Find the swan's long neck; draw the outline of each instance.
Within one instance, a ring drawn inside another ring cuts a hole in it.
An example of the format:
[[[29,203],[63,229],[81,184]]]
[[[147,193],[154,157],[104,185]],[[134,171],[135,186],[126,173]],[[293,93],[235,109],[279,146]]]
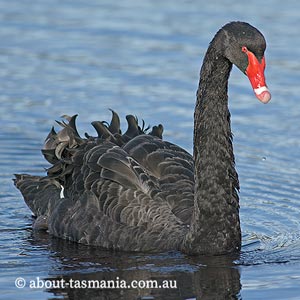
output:
[[[228,86],[228,80],[232,65],[227,59],[217,53],[212,44],[207,51],[201,71],[194,118],[194,150],[195,172],[195,206],[190,228],[185,240],[184,246],[189,253],[195,253],[199,254],[204,253],[219,254],[233,251],[240,248],[241,240],[241,236],[239,218],[239,203],[237,191],[239,187],[237,174],[235,169],[230,122],[230,114],[228,108],[228,98],[227,94]]]

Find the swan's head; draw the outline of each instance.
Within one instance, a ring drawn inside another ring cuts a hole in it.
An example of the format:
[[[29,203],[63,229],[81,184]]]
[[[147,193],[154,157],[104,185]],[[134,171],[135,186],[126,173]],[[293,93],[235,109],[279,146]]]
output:
[[[223,37],[223,41],[225,56],[228,59],[240,69],[243,73],[247,75],[257,98],[263,103],[267,103],[271,100],[271,95],[266,85],[264,72],[266,64],[264,54],[266,47],[266,42],[264,36],[254,27],[247,23],[241,22],[232,22],[225,25],[220,31],[224,33]]]

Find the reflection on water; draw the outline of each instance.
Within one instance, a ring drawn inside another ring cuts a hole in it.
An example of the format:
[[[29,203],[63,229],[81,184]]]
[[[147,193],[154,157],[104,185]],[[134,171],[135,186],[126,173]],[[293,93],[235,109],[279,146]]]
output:
[[[300,130],[299,72],[300,42],[298,35],[300,3],[282,6],[282,1],[254,1],[242,4],[232,0],[223,1],[219,4],[200,1],[162,1],[159,5],[153,1],[69,1],[27,1],[12,0],[0,2],[0,180],[0,271],[1,299],[105,299],[285,299],[298,299],[300,292],[300,204],[299,200]],[[229,20],[247,20],[262,30],[267,39],[267,82],[274,98],[266,106],[257,103],[245,76],[235,69],[231,75],[229,91],[235,154],[241,186],[241,216],[243,243],[241,254],[237,257],[188,257],[179,253],[165,253],[158,255],[113,253],[53,239],[46,234],[32,232],[30,213],[11,181],[12,174],[23,172],[41,175],[46,165],[40,151],[43,141],[54,121],[62,115],[79,113],[78,126],[82,134],[86,131],[91,133],[90,121],[110,119],[109,107],[115,110],[123,117],[127,114],[134,114],[151,125],[163,122],[166,138],[192,152],[193,113],[199,70],[204,51],[216,30]],[[78,289],[45,290],[41,289],[16,289],[14,282],[20,275],[28,280],[36,278],[79,279],[113,279],[117,277],[129,280],[168,279],[177,281],[178,289],[110,289],[106,290]]]
[[[51,251],[50,259],[56,263],[55,272],[50,272],[48,277],[42,280],[50,280],[70,282],[78,284],[95,280],[107,285],[112,281],[116,285],[124,280],[129,284],[136,281],[151,283],[156,280],[161,285],[165,279],[173,288],[175,283],[176,288],[159,289],[155,288],[149,289],[145,288],[115,289],[72,289],[67,287],[63,289],[56,288],[47,290],[57,296],[68,295],[69,299],[80,299],[84,296],[93,299],[178,299],[238,299],[241,286],[239,269],[233,264],[237,257],[231,256],[205,257],[188,257],[176,252],[149,255],[145,254],[137,254],[113,253],[69,242],[54,238],[50,239],[46,233],[35,233],[30,240],[33,246],[44,247]]]

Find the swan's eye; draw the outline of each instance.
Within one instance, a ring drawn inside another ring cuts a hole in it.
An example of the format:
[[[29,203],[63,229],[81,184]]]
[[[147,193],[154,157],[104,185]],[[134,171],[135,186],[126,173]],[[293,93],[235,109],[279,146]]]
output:
[[[247,47],[243,46],[242,48],[242,52],[243,52],[247,53],[248,51]]]

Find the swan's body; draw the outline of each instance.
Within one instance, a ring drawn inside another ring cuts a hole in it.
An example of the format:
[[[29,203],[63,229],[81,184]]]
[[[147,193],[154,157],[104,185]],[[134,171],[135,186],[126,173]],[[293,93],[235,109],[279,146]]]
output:
[[[15,184],[21,190],[26,202],[36,216],[35,228],[48,228],[49,232],[55,236],[86,244],[99,246],[109,249],[128,251],[157,251],[178,250],[191,254],[219,254],[239,250],[241,246],[241,234],[239,217],[238,178],[235,168],[227,98],[227,86],[232,63],[236,64],[249,78],[258,98],[263,102],[270,101],[270,95],[264,81],[264,60],[265,40],[259,31],[247,23],[235,22],[226,25],[216,34],[209,47],[202,66],[195,113],[194,146],[194,157],[178,146],[162,140],[162,126],[154,126],[150,135],[138,126],[137,120],[131,116],[127,116],[128,130],[121,136],[118,114],[114,113],[110,126],[100,122],[92,122],[98,133],[97,139],[88,136],[84,139],[78,135],[75,124],[75,116],[71,118],[67,117],[70,123],[60,123],[64,128],[57,134],[52,130],[47,138],[43,152],[47,160],[53,164],[46,177],[38,177],[27,175],[16,175]]]

